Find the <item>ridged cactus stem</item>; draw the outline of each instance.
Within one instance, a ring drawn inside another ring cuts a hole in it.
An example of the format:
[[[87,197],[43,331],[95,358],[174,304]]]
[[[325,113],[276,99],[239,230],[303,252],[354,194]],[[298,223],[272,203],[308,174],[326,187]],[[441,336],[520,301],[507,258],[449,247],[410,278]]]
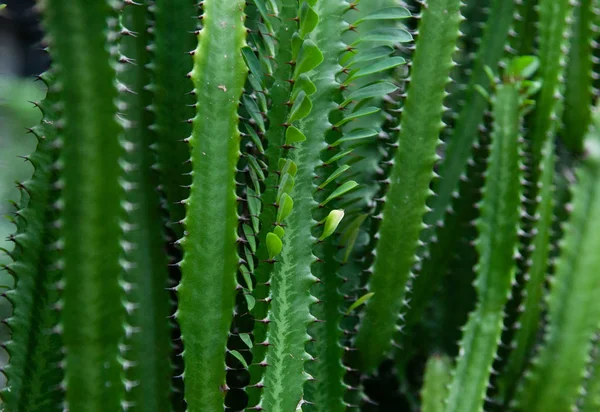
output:
[[[374,294],[367,304],[355,345],[361,350],[362,367],[369,370],[374,369],[391,346],[396,327],[395,321],[403,304],[406,286],[411,276],[421,232],[424,227],[423,219],[426,212],[426,200],[430,195],[429,185],[434,176],[433,168],[437,158],[436,150],[440,141],[438,136],[443,126],[442,117],[445,94],[444,88],[448,81],[453,62],[452,58],[459,33],[459,26],[461,19],[459,0],[436,0],[428,3],[419,26],[419,34],[412,69],[410,86],[402,115],[398,150],[390,177],[390,185],[383,212],[372,277],[369,283],[369,291]]]
[[[268,116],[269,128],[265,136],[267,144],[266,155],[267,163],[270,169],[265,181],[265,190],[261,197],[263,207],[260,216],[261,228],[258,237],[259,244],[257,254],[259,261],[265,261],[269,259],[266,241],[266,237],[276,221],[277,209],[271,205],[276,204],[279,176],[278,171],[280,159],[284,158],[285,130],[285,124],[290,108],[287,104],[291,99],[292,84],[291,83],[292,69],[289,62],[293,60],[292,51],[292,36],[297,32],[298,26],[296,19],[299,14],[298,0],[283,0],[281,4],[278,16],[273,18],[274,22],[275,36],[278,48],[273,62],[275,66],[273,75],[274,83],[270,90],[271,106]],[[252,314],[255,319],[262,320],[267,316],[268,308],[269,282],[273,268],[271,264],[259,264],[255,272],[256,284],[253,295],[257,301]],[[264,368],[258,364],[264,360],[267,346],[257,345],[253,349],[253,364],[250,368],[251,378],[250,384],[254,385],[260,381]],[[263,342],[266,337],[267,324],[256,321],[254,329],[254,342]],[[255,387],[247,389],[250,396],[249,405],[254,406],[259,402],[260,392]]]
[[[304,403],[304,384],[310,377],[305,371],[304,363],[312,358],[304,348],[310,337],[307,333],[307,326],[316,319],[310,314],[310,307],[316,300],[310,293],[311,286],[318,280],[313,274],[312,266],[320,264],[313,252],[317,240],[313,233],[316,222],[315,218],[320,209],[316,196],[317,189],[315,178],[321,165],[320,154],[327,146],[325,139],[326,134],[332,127],[328,116],[339,106],[331,99],[339,90],[339,84],[334,80],[341,69],[338,60],[344,50],[344,44],[338,40],[347,25],[343,18],[349,4],[341,0],[334,0],[325,2],[310,1],[318,18],[317,26],[304,42],[300,50],[296,67],[300,67],[311,59],[311,69],[318,64],[318,70],[307,73],[313,82],[316,90],[310,97],[312,110],[297,122],[297,127],[307,136],[307,140],[301,142],[290,152],[289,157],[298,167],[294,185],[289,194],[294,202],[294,209],[285,222],[284,228],[283,249],[275,259],[271,283],[271,310],[268,317],[269,327],[266,342],[269,346],[266,355],[263,396],[260,406],[266,411],[281,412],[299,410]],[[295,70],[296,77],[301,72]]]
[[[583,376],[594,336],[598,329],[600,314],[600,302],[597,297],[600,292],[600,256],[597,252],[600,247],[600,117],[596,111],[593,128],[586,138],[586,155],[578,171],[578,181],[574,190],[572,212],[562,244],[562,253],[557,263],[556,273],[551,283],[551,290],[547,300],[548,308],[548,321],[545,332],[544,341],[538,352],[531,368],[521,385],[516,397],[515,410],[531,412],[561,412],[571,410],[575,405],[578,393],[583,383]]]
[[[59,183],[65,190],[57,203],[60,208],[64,265],[64,278],[59,286],[64,289],[61,305],[64,309],[60,328],[64,331],[65,377],[63,385],[67,389],[65,408],[73,412],[115,410],[120,409],[124,390],[118,358],[124,312],[120,284],[121,266],[119,260],[122,249],[120,220],[124,190],[120,184],[122,169],[119,163],[123,153],[120,138],[123,130],[117,118],[116,100],[118,96],[115,65],[112,58],[117,25],[116,11],[106,2],[48,0],[43,2],[44,22],[50,41],[56,74],[56,84],[64,113],[56,123],[62,144],[59,165],[61,176]]]
[[[533,166],[538,169],[541,158],[541,152],[546,140],[551,138],[559,126],[559,120],[562,115],[561,84],[563,77],[566,58],[565,53],[570,30],[570,22],[573,8],[571,0],[540,0],[539,8],[540,18],[539,27],[540,57],[540,76],[542,84],[532,121],[530,134]],[[537,185],[540,173],[534,170],[533,185]]]
[[[593,26],[597,17],[593,10],[593,0],[578,0],[577,4],[574,9],[572,34],[565,76],[566,83],[565,92],[565,109],[563,119],[564,124],[563,139],[568,148],[575,153],[581,153],[583,149],[583,141],[589,127],[591,118],[591,104],[593,96],[592,77],[593,64],[592,53],[592,42],[594,37]]]
[[[451,381],[451,362],[449,358],[439,355],[432,355],[427,362],[425,372],[423,388],[421,393],[422,401],[422,412],[444,412],[444,403],[447,396],[448,388]]]
[[[463,104],[456,125],[450,136],[445,158],[440,167],[440,180],[433,185],[437,196],[431,200],[432,211],[425,218],[426,223],[433,225],[427,230],[431,235],[435,234],[437,244],[430,246],[429,256],[425,257],[420,274],[413,282],[410,308],[406,315],[406,325],[411,328],[420,321],[425,310],[450,264],[451,256],[447,251],[456,240],[457,230],[466,223],[464,219],[465,213],[472,205],[473,196],[467,195],[468,189],[463,189],[459,198],[452,199],[453,194],[458,193],[461,177],[466,177],[467,164],[473,153],[472,147],[478,142],[477,135],[481,133],[485,111],[488,105],[484,97],[477,90],[478,86],[489,92],[491,85],[485,71],[485,67],[496,67],[504,53],[502,46],[507,40],[510,26],[513,20],[514,6],[513,1],[493,0],[485,27],[482,41],[477,53],[464,100],[469,103]],[[475,190],[473,180],[468,180],[468,188]],[[442,219],[444,224],[440,226]]]
[[[225,2],[218,0],[205,0],[203,4],[203,28],[198,34],[198,46],[194,53],[194,67],[191,73],[198,102],[193,122],[193,132],[190,138],[193,183],[190,189],[190,197],[185,200],[187,212],[184,222],[186,234],[181,242],[185,255],[181,263],[182,281],[177,287],[179,306],[175,316],[181,327],[183,346],[185,398],[189,412],[222,410],[224,406],[226,345],[233,316],[238,262],[237,249],[237,226],[236,166],[240,155],[240,134],[238,128],[238,106],[248,71],[240,51],[245,45],[244,0]]]
[[[586,394],[582,402],[580,410],[583,412],[594,412],[600,409],[600,349],[598,346],[598,336],[596,336],[595,342],[596,346],[592,354],[592,359],[588,367],[588,374],[585,389]]]
[[[546,281],[550,264],[550,240],[554,208],[554,182],[556,157],[554,151],[555,143],[548,139],[542,153],[539,203],[536,212],[536,219],[533,232],[535,236],[533,241],[529,267],[526,273],[526,282],[524,288],[520,311],[517,318],[518,327],[511,344],[512,350],[508,356],[508,359],[498,383],[502,400],[506,402],[511,397],[520,377],[524,371],[529,356],[535,343],[542,312],[542,307]]]
[[[12,332],[11,340],[4,345],[10,356],[10,363],[4,370],[9,386],[3,390],[1,395],[6,409],[13,411],[45,410],[54,411],[62,407],[62,392],[59,385],[64,374],[59,364],[63,355],[55,349],[61,345],[59,331],[55,328],[60,311],[56,303],[58,299],[57,282],[61,277],[57,269],[57,255],[61,245],[56,242],[56,227],[47,227],[47,223],[56,223],[57,208],[54,203],[57,199],[57,170],[56,166],[58,147],[54,123],[57,119],[56,106],[56,92],[48,90],[46,97],[40,106],[43,113],[42,123],[29,131],[39,139],[36,151],[27,158],[35,169],[33,177],[22,184],[22,198],[15,219],[17,233],[9,237],[16,245],[10,256],[13,262],[4,267],[15,279],[15,288],[5,294],[13,305],[13,316],[6,321]],[[52,87],[52,76],[46,74],[41,77],[48,87]]]
[[[476,268],[477,276],[475,286],[478,293],[478,306],[471,314],[464,330],[457,362],[446,405],[445,412],[477,412],[482,410],[493,361],[501,335],[505,305],[509,296],[516,269],[515,256],[517,251],[518,231],[520,216],[522,165],[520,92],[518,84],[508,83],[497,86],[493,106],[494,126],[490,159],[480,209],[481,215],[476,224],[479,234],[475,245],[480,258]]]
[[[512,53],[516,56],[529,55],[533,53],[537,46],[536,42],[537,24],[539,23],[538,6],[539,0],[515,0],[516,6],[515,21],[509,43]]]
[[[117,79],[131,91],[123,93],[121,99],[124,105],[121,115],[127,122],[124,137],[125,152],[122,163],[126,172],[124,186],[126,190],[123,223],[123,238],[124,250],[121,263],[124,272],[122,284],[127,315],[121,356],[126,393],[123,405],[129,411],[170,411],[171,375],[173,371],[170,365],[171,346],[169,321],[170,309],[169,304],[167,258],[163,251],[165,247],[165,235],[159,211],[158,173],[153,169],[157,158],[151,147],[156,141],[156,134],[150,130],[155,115],[146,108],[152,102],[152,94],[144,88],[150,82],[150,74],[147,67],[151,57],[147,49],[152,37],[147,29],[149,13],[146,1],[126,6],[121,14],[125,33],[135,33],[123,37],[120,42],[120,52],[124,59]]]
[[[196,0],[153,0],[150,10],[153,15],[153,24],[146,30],[151,30],[152,42],[147,46],[152,53],[152,58],[148,66],[152,73],[152,82],[145,87],[153,93],[153,101],[149,108],[155,115],[151,129],[156,133],[157,139],[156,145],[162,189],[166,197],[170,228],[178,239],[183,235],[183,226],[177,223],[184,217],[185,209],[181,201],[189,196],[190,173],[191,169],[189,162],[190,156],[189,146],[183,141],[191,134],[191,125],[185,121],[194,115],[193,105],[195,100],[192,94],[193,82],[187,75],[192,70],[193,62],[187,54],[196,48],[196,38],[193,33],[197,28],[198,5]]]

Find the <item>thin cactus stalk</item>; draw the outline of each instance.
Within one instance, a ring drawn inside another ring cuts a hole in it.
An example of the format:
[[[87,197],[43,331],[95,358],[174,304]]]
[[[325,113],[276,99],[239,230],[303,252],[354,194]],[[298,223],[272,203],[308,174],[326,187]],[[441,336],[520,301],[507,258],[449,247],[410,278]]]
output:
[[[516,271],[515,256],[517,252],[520,215],[522,168],[521,108],[522,104],[522,73],[512,71],[509,66],[503,84],[497,86],[492,102],[494,122],[490,157],[482,201],[479,207],[481,214],[476,223],[479,235],[475,243],[479,256],[475,286],[478,294],[478,305],[471,314],[464,329],[459,355],[446,405],[446,411],[477,411],[482,410],[494,358],[501,335],[505,305],[508,299]]]
[[[123,167],[126,172],[123,185],[126,189],[123,222],[123,253],[121,262],[124,274],[121,283],[127,315],[125,321],[125,337],[121,343],[123,348],[121,355],[126,394],[123,405],[129,410],[152,411],[164,411],[170,409],[170,384],[171,374],[170,359],[171,347],[168,318],[170,310],[167,290],[168,280],[167,260],[164,254],[165,235],[160,215],[160,199],[158,190],[158,174],[153,169],[157,157],[150,147],[155,144],[156,134],[150,131],[154,116],[146,107],[151,104],[152,95],[144,86],[149,83],[150,74],[147,65],[151,59],[147,47],[150,42],[150,34],[147,30],[149,14],[147,4],[129,4],[122,13],[123,32],[129,34],[121,40],[120,51],[123,68],[119,71],[118,80],[129,89],[122,95],[121,100],[125,106],[120,115],[126,120],[128,126],[123,135],[125,153],[122,158]]]
[[[565,103],[563,119],[564,127],[569,133],[564,133],[566,146],[575,153],[581,153],[583,149],[583,141],[591,121],[591,104],[593,100],[592,74],[593,66],[592,52],[593,26],[596,15],[593,9],[593,0],[581,0],[574,6],[572,34],[570,40],[569,55],[566,68],[565,79],[566,84],[565,91]]]
[[[189,139],[194,181],[190,189],[190,196],[185,201],[187,214],[184,220],[186,235],[180,242],[184,251],[184,257],[180,264],[182,271],[182,282],[177,286],[178,308],[175,316],[181,327],[184,348],[183,359],[187,366],[184,370],[185,398],[189,411],[215,410],[223,408],[225,388],[225,357],[228,334],[233,315],[238,259],[237,252],[237,219],[236,168],[240,154],[240,141],[238,105],[247,74],[247,69],[240,50],[245,46],[244,1],[225,2],[207,0],[203,3],[202,28],[198,34],[198,46],[194,54],[194,68],[190,74],[195,85],[194,92],[197,97],[196,114],[192,120],[193,132]],[[211,115],[213,104],[223,109],[218,118]],[[222,35],[228,32],[236,35]]]
[[[444,412],[444,403],[447,396],[448,388],[451,381],[451,362],[449,358],[437,355],[434,355],[427,361],[422,392],[422,408],[423,412]]]
[[[56,205],[60,210],[62,259],[58,263],[65,273],[56,287],[62,290],[59,304],[64,314],[58,327],[63,333],[65,357],[65,376],[62,385],[67,391],[65,404],[68,409],[97,411],[120,408],[122,398],[121,369],[118,359],[124,309],[120,284],[122,270],[119,260],[122,250],[118,240],[121,235],[120,217],[124,192],[120,179],[122,171],[119,161],[123,153],[121,138],[123,127],[117,116],[117,96],[116,65],[110,57],[114,52],[117,21],[116,12],[108,3],[100,2],[90,5],[83,2],[69,2],[49,0],[43,4],[56,76],[53,86],[57,88],[62,107],[62,116],[56,121],[61,148],[58,164],[61,176],[57,183],[62,187],[62,194]],[[80,179],[86,181],[86,185],[79,185]],[[91,100],[93,104],[79,104]]]
[[[433,168],[437,158],[436,149],[439,143],[439,133],[443,126],[441,119],[443,111],[444,91],[453,62],[452,57],[459,32],[460,14],[460,1],[432,1],[423,12],[412,69],[410,87],[405,105],[400,129],[398,153],[394,162],[397,166],[391,171],[389,191],[386,195],[387,204],[384,208],[372,276],[368,290],[374,294],[367,304],[356,344],[362,353],[362,364],[365,369],[373,369],[391,346],[395,330],[395,321],[402,306],[406,286],[411,276],[412,267],[415,263],[419,237],[424,225],[422,220],[427,210],[425,202],[430,193],[429,185],[434,175]]]
[[[600,286],[597,275],[600,263],[598,254],[594,252],[599,246],[597,216],[600,212],[598,197],[599,189],[599,133],[598,114],[595,112],[593,131],[586,137],[586,156],[578,172],[578,182],[574,191],[573,210],[563,242],[562,253],[557,264],[557,272],[551,283],[551,290],[548,296],[548,323],[545,330],[544,341],[537,354],[532,366],[519,389],[516,399],[515,409],[519,411],[560,411],[569,410],[575,406],[578,392],[583,382],[583,375],[590,352],[591,344],[598,327],[598,313],[600,309],[596,296]]]

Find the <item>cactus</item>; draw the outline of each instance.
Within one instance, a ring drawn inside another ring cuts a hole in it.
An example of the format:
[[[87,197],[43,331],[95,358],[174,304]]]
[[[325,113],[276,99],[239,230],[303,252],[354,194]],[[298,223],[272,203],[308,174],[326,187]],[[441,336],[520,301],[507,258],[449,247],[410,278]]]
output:
[[[2,344],[9,356],[6,387],[1,391],[2,409],[11,412],[62,411],[266,411],[270,412],[371,410],[436,411],[591,411],[598,407],[598,270],[600,117],[595,101],[597,4],[590,0],[491,1],[430,0],[424,1],[276,0],[138,0],[39,0],[37,6],[52,64],[39,78],[47,88],[40,124],[28,130],[39,140],[35,153],[24,157],[35,167],[31,179],[17,184],[22,194],[11,217],[16,227],[4,269],[15,279],[3,294],[13,308],[6,322],[13,336]],[[573,206],[563,206],[573,192]]]

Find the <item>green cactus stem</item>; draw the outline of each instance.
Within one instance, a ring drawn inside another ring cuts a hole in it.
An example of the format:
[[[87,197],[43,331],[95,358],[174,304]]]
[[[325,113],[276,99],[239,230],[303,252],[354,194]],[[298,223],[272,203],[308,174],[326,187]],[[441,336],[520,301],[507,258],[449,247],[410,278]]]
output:
[[[39,139],[36,151],[26,159],[36,168],[30,181],[22,183],[22,199],[14,221],[17,226],[17,233],[9,238],[15,243],[15,248],[9,255],[13,261],[4,268],[15,278],[15,288],[5,294],[13,305],[13,315],[7,322],[12,332],[12,339],[4,345],[10,356],[11,363],[3,370],[9,384],[1,393],[4,404],[9,411],[43,410],[56,411],[61,409],[64,393],[59,386],[63,378],[63,371],[58,363],[63,359],[61,337],[56,328],[59,310],[56,304],[58,299],[57,282],[60,278],[57,268],[59,247],[55,228],[46,227],[47,222],[56,223],[57,209],[54,204],[58,193],[57,184],[57,138],[54,123],[57,119],[56,104],[57,94],[49,89],[46,97],[40,105],[43,115],[42,123],[29,131]],[[46,74],[40,77],[50,89],[53,81],[52,75]]]
[[[196,38],[193,33],[197,28],[196,18],[198,11],[197,0],[152,0],[149,9],[153,15],[151,29],[152,39],[148,47],[152,54],[148,67],[152,72],[151,82],[145,87],[153,93],[153,101],[149,108],[155,115],[151,130],[156,133],[156,144],[162,189],[166,197],[166,207],[169,212],[169,226],[178,240],[183,236],[183,226],[175,224],[184,218],[185,209],[181,201],[189,197],[190,174],[191,170],[189,146],[183,141],[191,134],[191,125],[186,121],[194,115],[193,107],[195,100],[192,92],[194,87],[192,81],[187,75],[192,70],[193,62],[187,54],[196,48]]]
[[[572,34],[570,38],[569,54],[565,74],[565,80],[566,84],[565,91],[563,123],[564,129],[562,133],[563,139],[568,148],[575,153],[581,153],[583,149],[583,141],[589,127],[591,119],[591,105],[593,100],[592,73],[593,67],[592,52],[593,26],[597,17],[593,9],[593,0],[579,0],[574,8]]]
[[[119,220],[124,192],[119,182],[122,172],[119,161],[123,153],[120,138],[123,129],[117,118],[116,100],[118,95],[115,66],[113,62],[117,24],[117,12],[106,2],[48,0],[41,3],[56,73],[56,87],[61,101],[62,115],[56,122],[62,146],[58,163],[61,177],[58,183],[64,190],[56,205],[60,208],[61,243],[64,249],[62,265],[63,277],[58,286],[63,291],[59,305],[63,308],[61,325],[57,326],[64,332],[65,376],[62,386],[67,390],[65,408],[74,411],[119,410],[124,390],[118,358],[125,310],[121,302],[122,294],[120,286],[121,229]]]
[[[126,310],[125,337],[121,355],[126,392],[124,405],[131,411],[168,411],[170,407],[170,383],[172,371],[170,364],[171,347],[168,318],[170,312],[168,291],[164,290],[168,284],[167,258],[163,252],[165,245],[165,236],[159,212],[158,173],[153,169],[157,157],[150,147],[156,143],[156,134],[149,129],[154,119],[154,114],[146,109],[154,97],[145,87],[150,81],[150,74],[147,67],[151,57],[147,49],[152,37],[147,31],[149,14],[147,3],[139,2],[125,7],[122,15],[123,33],[134,33],[124,36],[120,42],[120,52],[124,59],[117,79],[131,91],[122,94],[121,101],[125,104],[121,114],[128,124],[123,135],[125,152],[122,161],[124,165],[125,211],[122,225],[124,250],[121,263],[124,272],[122,282]]]
[[[551,283],[551,289],[548,299],[548,321],[543,342],[530,369],[520,387],[516,397],[515,410],[533,412],[556,412],[570,410],[575,406],[579,389],[583,382],[583,375],[589,356],[593,337],[597,331],[600,314],[600,305],[597,298],[600,287],[600,282],[597,275],[600,269],[600,256],[597,252],[600,246],[600,116],[595,112],[593,128],[586,138],[586,154],[578,171],[578,182],[574,190],[572,214],[562,244],[562,253],[557,263],[556,273]]]
[[[419,26],[419,34],[412,68],[411,81],[403,112],[399,140],[399,147],[390,178],[390,185],[383,212],[372,277],[369,283],[369,291],[375,293],[367,303],[356,341],[356,345],[361,353],[362,368],[369,370],[375,368],[391,345],[395,329],[395,321],[402,306],[406,288],[416,257],[419,236],[424,226],[423,219],[427,209],[425,203],[430,194],[429,185],[434,175],[433,168],[437,158],[436,149],[439,143],[439,133],[443,126],[441,119],[443,111],[444,91],[453,62],[452,57],[459,33],[460,13],[460,0],[436,0],[428,3]]]
[[[446,412],[476,412],[482,410],[493,361],[501,335],[505,305],[509,296],[516,269],[515,255],[517,251],[520,216],[522,167],[521,108],[522,103],[520,73],[512,73],[509,66],[504,84],[498,85],[492,102],[494,122],[490,157],[480,209],[481,214],[476,223],[479,235],[475,243],[480,258],[476,267],[477,278],[475,284],[478,295],[478,305],[470,315],[464,330],[458,359],[446,404]]]
[[[422,412],[444,412],[444,403],[447,396],[448,388],[451,381],[451,362],[448,357],[437,355],[432,355],[427,362],[425,371],[424,384],[421,394],[422,400]]]
[[[240,138],[237,109],[247,75],[247,69],[240,50],[245,46],[246,30],[244,23],[244,0],[225,2],[216,0],[203,1],[202,29],[198,34],[198,46],[194,53],[194,68],[191,73],[198,102],[193,122],[193,132],[189,139],[194,182],[190,189],[190,197],[185,200],[187,214],[184,223],[186,235],[180,242],[184,251],[184,258],[181,263],[182,279],[177,288],[179,303],[176,316],[181,328],[183,344],[185,399],[189,411],[221,410],[224,406],[226,344],[233,315],[238,261],[237,252],[237,226],[236,166],[240,155]],[[219,108],[219,116],[214,116],[215,108]]]

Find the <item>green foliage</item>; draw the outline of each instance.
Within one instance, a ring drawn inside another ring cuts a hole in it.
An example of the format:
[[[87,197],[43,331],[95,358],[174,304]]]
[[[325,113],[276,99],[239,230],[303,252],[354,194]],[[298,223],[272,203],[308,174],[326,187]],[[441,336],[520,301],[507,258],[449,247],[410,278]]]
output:
[[[598,277],[600,270],[600,111],[594,111],[597,47],[598,4],[591,0],[488,0],[369,1],[329,0],[137,0],[42,0],[38,7],[53,65],[40,79],[47,87],[40,124],[29,130],[38,139],[34,154],[25,157],[34,167],[33,176],[17,184],[22,196],[10,217],[16,228],[8,238],[2,266],[15,281],[3,295],[13,308],[6,322],[13,337],[3,345],[9,357],[1,407],[8,412],[63,411],[183,411],[262,410],[267,412],[374,410],[442,412],[597,410],[600,389]],[[0,109],[18,110],[24,98],[1,87]]]

